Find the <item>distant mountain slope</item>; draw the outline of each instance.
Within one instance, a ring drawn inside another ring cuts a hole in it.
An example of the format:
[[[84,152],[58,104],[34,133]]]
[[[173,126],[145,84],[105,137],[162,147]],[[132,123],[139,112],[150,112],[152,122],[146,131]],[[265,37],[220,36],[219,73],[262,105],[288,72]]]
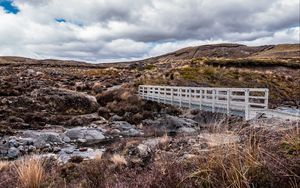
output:
[[[184,48],[177,51],[156,57],[150,58],[142,61],[147,62],[157,62],[179,60],[186,60],[196,58],[200,58],[204,57],[209,58],[228,58],[232,59],[241,58],[270,58],[283,59],[296,58],[300,58],[300,44],[286,44],[276,45],[254,46],[249,46],[238,44],[216,44],[214,45],[207,45],[192,47]]]
[[[283,44],[275,45],[253,46],[249,46],[238,44],[214,44],[212,45],[206,45],[191,47],[184,48],[174,52],[168,53],[163,55],[142,60],[135,61],[129,62],[121,62],[97,64],[91,64],[83,62],[70,60],[57,60],[51,59],[39,60],[21,57],[10,56],[6,56],[0,57],[0,65],[7,64],[12,64],[21,65],[28,64],[26,65],[42,64],[52,66],[77,66],[110,67],[123,67],[132,64],[141,63],[145,64],[150,63],[157,63],[173,61],[182,60],[189,60],[197,58],[215,58],[236,59],[240,58],[247,59],[295,59],[300,62],[300,44]]]

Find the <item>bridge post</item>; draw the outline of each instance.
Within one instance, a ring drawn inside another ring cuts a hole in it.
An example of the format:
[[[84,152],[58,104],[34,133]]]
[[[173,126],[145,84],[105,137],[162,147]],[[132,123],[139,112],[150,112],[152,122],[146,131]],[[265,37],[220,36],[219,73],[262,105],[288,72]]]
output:
[[[161,94],[161,87],[158,87],[158,101],[160,104]]]
[[[227,115],[230,115],[230,104],[231,96],[230,98],[231,92],[229,88],[227,91]]]
[[[139,91],[143,93],[141,94],[143,99],[144,99],[144,95],[145,95],[144,91],[144,87],[142,86],[141,85],[139,89],[141,90]]]
[[[174,103],[174,99],[173,88],[171,88],[171,102],[172,106]]]
[[[203,90],[201,88],[200,90],[200,110],[202,110],[202,94]]]
[[[180,97],[180,107],[182,107],[182,90],[183,89],[179,88],[179,92],[180,96],[179,99]]]
[[[189,88],[189,108],[191,108],[191,101],[192,97],[191,94],[191,88]]]
[[[164,102],[166,105],[166,95],[167,97],[166,93],[167,89],[168,88],[164,87]]]
[[[249,120],[250,116],[250,111],[249,96],[249,89],[245,89],[245,119],[248,120]]]
[[[268,101],[269,91],[267,88],[265,91],[265,102],[264,100],[265,104],[265,109],[268,109]]]
[[[215,112],[215,105],[216,95],[216,91],[214,88],[212,91],[212,112]]]

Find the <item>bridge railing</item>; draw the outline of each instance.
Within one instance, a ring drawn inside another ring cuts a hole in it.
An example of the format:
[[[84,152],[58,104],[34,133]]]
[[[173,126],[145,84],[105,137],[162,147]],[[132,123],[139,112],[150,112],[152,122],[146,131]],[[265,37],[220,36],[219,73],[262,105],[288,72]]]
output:
[[[241,116],[247,119],[250,119],[250,110],[263,110],[268,108],[268,94],[269,90],[265,88],[220,88],[198,87],[183,87],[165,86],[143,85],[139,85],[139,94],[143,99],[148,100],[154,101],[167,104],[176,105],[181,107],[196,108],[207,111],[224,113],[236,115]]]

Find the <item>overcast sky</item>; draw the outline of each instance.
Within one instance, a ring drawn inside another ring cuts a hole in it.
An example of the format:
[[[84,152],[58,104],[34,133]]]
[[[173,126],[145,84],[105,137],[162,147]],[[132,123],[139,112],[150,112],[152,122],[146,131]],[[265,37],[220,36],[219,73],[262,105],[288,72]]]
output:
[[[23,56],[35,58],[50,58],[82,60],[92,62],[102,62],[134,60],[162,54],[185,47],[213,43],[222,43],[227,42],[251,45],[258,45],[284,43],[299,43],[300,21],[299,0],[166,0],[11,0],[0,0],[0,55],[8,55]]]

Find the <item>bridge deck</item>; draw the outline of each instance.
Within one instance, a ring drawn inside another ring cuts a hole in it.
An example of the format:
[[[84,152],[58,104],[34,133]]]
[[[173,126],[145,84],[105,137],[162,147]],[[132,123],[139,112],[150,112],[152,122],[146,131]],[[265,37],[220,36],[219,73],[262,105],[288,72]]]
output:
[[[225,113],[229,115],[234,115],[242,117],[247,120],[252,119],[261,114],[264,114],[268,117],[277,117],[285,119],[300,120],[300,115],[282,112],[270,109],[268,109],[268,96],[269,90],[266,88],[218,88],[196,87],[183,87],[163,86],[141,85],[139,87],[139,94],[143,99],[177,106],[197,109],[214,112]]]
[[[252,116],[251,110],[264,110],[268,109],[268,89],[264,88],[215,88],[193,87],[180,87],[162,86],[141,85],[139,88],[139,95],[144,99],[177,106],[182,107],[193,108],[197,108],[206,111],[225,113],[243,117],[247,120],[253,118]]]

